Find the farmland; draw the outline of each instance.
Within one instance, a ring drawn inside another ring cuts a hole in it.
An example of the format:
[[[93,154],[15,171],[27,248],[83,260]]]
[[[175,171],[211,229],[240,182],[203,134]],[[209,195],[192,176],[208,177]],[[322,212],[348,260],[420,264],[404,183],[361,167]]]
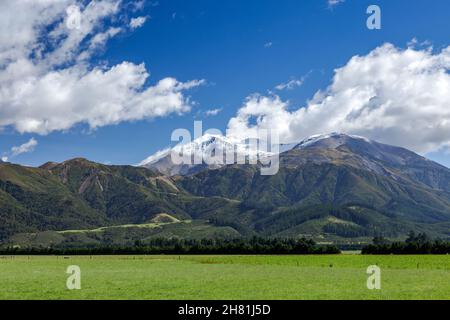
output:
[[[450,257],[445,255],[401,256],[379,256],[343,255],[264,256],[73,256],[69,257],[45,256],[0,256],[0,299],[450,299]],[[81,269],[81,290],[67,290],[66,285],[67,276],[66,270],[69,265],[78,265]],[[369,265],[378,265],[381,269],[381,290],[368,290],[366,286],[367,275],[366,270]]]

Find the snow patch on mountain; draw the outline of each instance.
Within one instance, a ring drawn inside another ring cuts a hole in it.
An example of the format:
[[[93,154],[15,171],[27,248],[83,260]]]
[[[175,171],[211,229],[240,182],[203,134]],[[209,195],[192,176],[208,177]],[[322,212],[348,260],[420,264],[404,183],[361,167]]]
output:
[[[302,140],[300,143],[295,146],[296,149],[300,149],[308,147],[316,144],[321,141],[328,139],[332,139],[335,140],[337,145],[335,147],[339,146],[341,144],[345,143],[345,140],[350,138],[353,139],[362,140],[366,142],[371,143],[371,140],[361,136],[346,134],[335,132],[327,134],[321,134],[313,135],[307,138]]]
[[[221,135],[210,134],[206,134],[190,142],[179,144],[172,148],[166,148],[155,153],[139,163],[138,166],[150,166],[171,155],[171,151],[180,154],[187,154],[202,159],[206,156],[210,155],[214,150],[227,153],[228,152],[234,153],[239,156],[243,156],[253,158],[267,157],[293,149],[293,148],[300,149],[312,146],[324,140],[330,139],[334,140],[333,148],[345,143],[345,140],[351,138],[365,141],[370,143],[371,140],[361,136],[345,134],[334,132],[333,133],[313,135],[304,139],[299,143],[282,144],[269,148],[270,151],[265,151],[261,148],[254,148],[258,142],[257,140],[249,141],[244,141]],[[264,146],[265,141],[259,141],[259,146]]]
[[[222,152],[225,154],[234,154],[245,157],[254,158],[269,157],[279,152],[266,151],[263,149],[276,150],[278,148],[264,148],[264,142],[260,141],[259,143],[259,147],[256,147],[259,141],[242,141],[220,135],[206,134],[190,142],[179,144],[172,148],[167,148],[159,151],[142,161],[138,166],[149,166],[168,156],[170,156],[172,152],[179,154],[186,154],[202,159],[213,154],[215,152]],[[287,150],[287,144],[282,147],[283,151]]]

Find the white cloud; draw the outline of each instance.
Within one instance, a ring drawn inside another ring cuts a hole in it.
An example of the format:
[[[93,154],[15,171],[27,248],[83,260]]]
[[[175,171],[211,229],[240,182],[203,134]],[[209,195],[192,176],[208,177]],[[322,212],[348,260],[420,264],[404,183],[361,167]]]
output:
[[[38,142],[33,138],[31,138],[28,142],[21,145],[12,147],[11,152],[14,157],[19,155],[25,153],[33,152],[38,144]]]
[[[282,83],[276,86],[275,89],[280,91],[285,90],[291,90],[297,87],[299,87],[304,84],[304,79],[293,79],[291,80],[287,81],[289,82]]]
[[[272,42],[268,42],[264,44],[264,48],[269,48],[273,46],[273,43]]]
[[[172,113],[180,114],[190,110],[191,102],[184,94],[185,90],[201,85],[203,81],[196,80],[183,83],[169,77],[161,80],[152,86],[148,85],[149,73],[144,64],[136,64],[125,61],[113,66],[99,65],[90,65],[91,58],[103,50],[109,39],[126,30],[126,26],[121,25],[122,2],[118,0],[100,0],[88,2],[79,0],[0,1],[0,129],[10,126],[22,133],[32,133],[47,134],[56,130],[67,130],[77,124],[84,123],[93,128],[130,121],[166,116]],[[66,26],[67,15],[66,10],[69,5],[78,5],[81,13],[80,29],[71,29]]]
[[[26,58],[31,50],[36,51],[40,49],[35,40],[43,30],[44,26],[49,24],[57,19],[61,14],[68,7],[71,2],[67,0],[55,1],[22,1],[0,1],[0,67],[4,67],[7,62],[11,60],[17,60],[20,58]]]
[[[287,110],[288,104],[284,102],[276,95],[268,97],[256,94],[247,98],[243,107],[239,109],[237,115],[228,122],[227,135],[241,140],[248,138],[258,138],[257,129],[269,129],[276,130],[282,139],[285,141],[290,138],[290,133],[289,124],[291,121],[292,116]]]
[[[223,109],[221,108],[217,108],[215,109],[211,109],[206,111],[205,114],[207,116],[215,116],[219,114]]]
[[[344,0],[328,0],[328,6],[329,8],[333,8],[338,5],[346,1]]]
[[[337,131],[360,135],[387,143],[404,146],[418,152],[424,153],[450,145],[450,46],[440,52],[435,53],[428,49],[418,50],[411,48],[399,49],[390,44],[386,44],[377,48],[365,56],[353,56],[343,68],[336,69],[331,85],[324,91],[318,91],[308,104],[293,111],[288,110],[288,102],[282,101],[277,95],[267,96],[253,95],[248,98],[235,117],[229,121],[228,135],[242,138],[255,136],[257,128],[269,128],[278,129],[282,142],[293,142],[314,134]]]
[[[131,6],[133,11],[138,11],[144,9],[144,8],[146,4],[146,0],[138,0],[133,2],[132,1]],[[150,1],[149,5],[154,6],[159,4],[156,3],[151,3]]]
[[[1,158],[2,163],[3,162],[8,162],[8,157],[4,156]]]
[[[418,41],[419,40],[415,37],[411,39],[407,44],[408,47],[415,47],[413,46],[417,45]]]
[[[29,77],[14,84],[7,90],[15,94],[0,94],[2,105],[0,109],[0,126],[13,125],[21,133],[33,132],[41,134],[45,134],[57,130],[67,130],[79,123],[86,123],[92,128],[128,121],[165,116],[171,113],[181,113],[189,111],[190,107],[188,99],[183,96],[182,91],[200,85],[202,81],[194,81],[186,83],[181,83],[172,78],[167,78],[160,81],[154,86],[145,88],[144,84],[149,76],[143,64],[136,65],[127,61],[108,69],[98,68],[89,71],[78,66],[58,71],[50,72],[39,77]]]
[[[147,17],[141,16],[142,17],[132,18],[130,22],[130,26],[132,29],[136,29],[142,27],[145,23],[147,19]]]
[[[420,42],[419,41],[415,36],[414,38],[407,42],[407,46],[410,47],[414,48],[415,47],[426,47],[428,48],[432,46],[432,45],[431,41],[427,40]]]

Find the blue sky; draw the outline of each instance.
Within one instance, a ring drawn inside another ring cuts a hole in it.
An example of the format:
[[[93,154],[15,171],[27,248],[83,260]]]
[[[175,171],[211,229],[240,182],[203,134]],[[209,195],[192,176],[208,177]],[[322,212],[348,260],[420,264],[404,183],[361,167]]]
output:
[[[274,91],[284,101],[289,101],[292,109],[304,105],[319,90],[324,90],[332,81],[335,69],[346,65],[351,57],[357,55],[365,56],[385,42],[406,49],[408,43],[416,39],[419,46],[432,46],[436,52],[449,45],[450,25],[450,0],[383,1],[347,0],[332,7],[324,0],[281,0],[229,0],[163,1],[147,2],[142,10],[124,9],[120,15],[128,17],[147,16],[147,20],[142,27],[112,37],[101,51],[91,56],[89,62],[91,66],[104,64],[112,66],[128,61],[137,64],[144,63],[150,76],[145,85],[153,86],[163,78],[172,77],[182,82],[204,78],[205,83],[182,93],[192,101],[191,111],[181,114],[171,113],[162,117],[153,117],[104,125],[91,130],[86,123],[78,123],[65,130],[54,130],[44,134],[37,132],[20,133],[13,125],[5,126],[0,134],[0,153],[8,156],[10,161],[30,165],[39,165],[47,161],[62,161],[75,157],[84,157],[94,161],[116,164],[135,164],[157,151],[169,145],[171,132],[177,128],[193,129],[193,120],[203,120],[204,127],[224,130],[251,94],[269,95]],[[369,30],[366,26],[366,8],[371,4],[378,4],[382,11],[382,30]],[[32,137],[39,143],[30,151],[13,156],[10,149],[28,142]],[[433,159],[450,166],[450,156],[445,151],[431,152],[426,153]],[[291,80],[301,80],[302,84],[289,90],[275,90],[276,86]],[[206,112],[213,109],[221,109],[217,115],[207,117]]]

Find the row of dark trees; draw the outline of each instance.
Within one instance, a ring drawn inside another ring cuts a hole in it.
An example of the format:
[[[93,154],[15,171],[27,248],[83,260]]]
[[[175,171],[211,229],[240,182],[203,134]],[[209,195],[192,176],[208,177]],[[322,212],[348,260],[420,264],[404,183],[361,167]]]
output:
[[[362,248],[362,254],[450,254],[450,242],[441,240],[432,240],[424,233],[417,234],[411,230],[407,239],[403,242],[390,242],[382,237],[375,237],[373,240],[373,244],[366,246]]]
[[[206,239],[202,240],[186,239],[154,239],[144,242],[137,241],[135,245],[127,247],[115,246],[101,246],[65,247],[31,248],[19,248],[15,247],[0,249],[0,255],[101,255],[128,254],[132,255],[147,254],[336,254],[341,253],[339,249],[333,246],[318,246],[314,241],[306,239],[268,239],[255,237],[248,239],[236,239],[230,240],[222,239]]]

